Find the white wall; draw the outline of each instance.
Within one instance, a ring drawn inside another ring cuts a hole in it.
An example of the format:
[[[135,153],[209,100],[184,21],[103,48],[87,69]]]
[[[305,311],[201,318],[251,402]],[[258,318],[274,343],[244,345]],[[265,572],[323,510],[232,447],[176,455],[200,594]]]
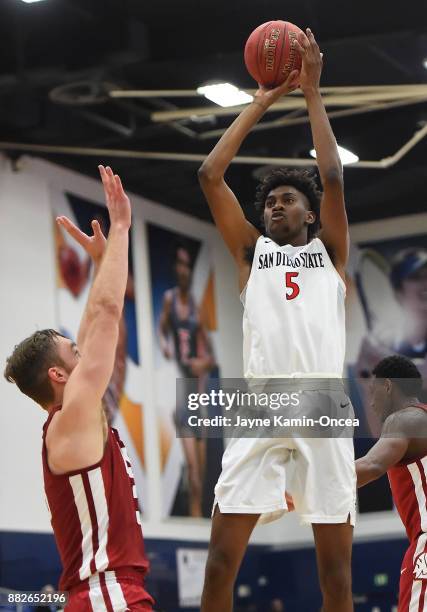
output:
[[[56,326],[54,252],[51,211],[49,194],[52,184],[98,203],[103,201],[103,192],[98,182],[40,160],[22,157],[19,172],[13,172],[8,162],[0,156],[0,364],[2,368],[15,343],[39,328]],[[134,250],[139,338],[141,353],[144,357],[144,404],[152,404],[150,377],[153,344],[148,254],[144,237],[144,221],[153,221],[177,231],[204,237],[211,244],[214,255],[219,332],[218,355],[223,377],[241,377],[241,306],[238,298],[237,279],[233,263],[214,227],[137,196],[132,199],[134,212]],[[40,409],[0,377],[0,530],[50,532],[50,525],[44,500],[41,467],[41,430],[45,415]],[[145,418],[147,484],[149,504],[144,521],[145,537],[154,537],[208,541],[210,528],[209,521],[176,518],[161,522],[160,475],[159,455],[152,441],[157,439],[155,415],[147,409]],[[295,516],[291,515],[285,519],[255,530],[252,542],[286,546],[307,545],[312,540],[310,528],[300,526]],[[406,235],[421,231],[415,216],[391,221],[354,226],[351,233],[356,240],[398,235],[404,227]],[[379,515],[366,515],[359,519],[355,537],[395,537],[404,533],[394,513],[383,513]]]
[[[26,157],[19,160],[19,170],[14,171],[6,159],[0,156],[0,288],[0,363],[2,369],[15,344],[37,329],[57,326],[55,291],[55,259],[52,228],[53,220],[50,199],[51,188],[56,187],[97,202],[103,202],[103,191],[98,182],[43,161]],[[237,279],[231,259],[214,227],[134,195],[132,199],[134,214],[134,244],[140,350],[144,357],[144,403],[150,403],[150,377],[152,349],[152,323],[147,250],[143,240],[144,221],[153,221],[175,230],[205,238],[212,245],[215,270],[219,333],[218,356],[224,377],[237,377],[241,375],[241,307],[238,296]],[[1,377],[0,382],[1,411],[0,418],[0,530],[43,532],[51,531],[44,497],[41,464],[41,436],[45,413]],[[160,521],[161,512],[159,455],[152,441],[157,439],[155,415],[147,409],[145,416],[147,486],[149,503],[144,521],[145,537],[164,537],[181,539],[208,540],[210,527],[209,521],[174,519],[164,522]]]
[[[3,163],[0,174],[0,285],[1,289],[0,310],[0,361],[2,371],[6,358],[17,341],[30,334],[37,328],[52,327],[55,321],[55,308],[53,288],[54,278],[54,256],[52,240],[52,224],[46,183],[31,175],[13,174]],[[45,417],[41,410],[1,377],[0,446],[0,528],[23,530],[40,530],[48,527],[44,498],[42,494],[43,487],[41,469],[41,430]]]

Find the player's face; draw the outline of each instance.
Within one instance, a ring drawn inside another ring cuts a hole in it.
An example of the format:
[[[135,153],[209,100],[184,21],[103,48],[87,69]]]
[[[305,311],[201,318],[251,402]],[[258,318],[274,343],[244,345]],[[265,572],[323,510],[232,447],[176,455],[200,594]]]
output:
[[[191,262],[189,253],[184,249],[178,249],[175,267],[177,282],[178,285],[181,289],[188,290],[190,286],[191,280]]]
[[[309,204],[307,198],[294,187],[284,185],[271,190],[267,196],[264,206],[264,223],[267,235],[273,239],[277,244],[287,244],[300,237],[306,235],[306,228],[307,224],[314,221],[314,214],[309,208]]]
[[[392,411],[391,395],[386,380],[374,377],[371,382],[370,391],[371,402],[370,407],[377,416],[378,416],[383,423]]]
[[[62,402],[64,388],[72,372],[79,362],[80,356],[76,344],[69,339],[58,335],[55,339],[58,358],[58,364],[51,366],[48,371],[49,379],[54,391],[55,398],[55,402]]]
[[[427,265],[403,281],[402,287],[397,293],[400,303],[405,310],[413,316],[424,321],[427,321]]]
[[[79,362],[80,356],[77,346],[74,342],[67,338],[59,336],[56,339],[58,351],[59,356],[65,365],[64,368],[68,376],[69,376]]]

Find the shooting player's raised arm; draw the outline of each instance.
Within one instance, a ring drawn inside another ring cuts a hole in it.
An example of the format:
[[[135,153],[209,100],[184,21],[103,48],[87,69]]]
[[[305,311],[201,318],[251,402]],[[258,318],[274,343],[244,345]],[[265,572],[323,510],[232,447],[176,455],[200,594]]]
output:
[[[253,102],[247,106],[227,130],[203,163],[198,173],[201,187],[209,205],[214,220],[228,248],[238,265],[243,263],[246,249],[254,245],[260,234],[256,228],[247,220],[238,200],[226,182],[224,176],[228,167],[238,152],[244,140],[254,126],[261,118],[269,106],[282,96],[296,88],[298,72],[294,71],[289,76],[286,82],[277,88],[270,90],[260,87],[256,94]]]

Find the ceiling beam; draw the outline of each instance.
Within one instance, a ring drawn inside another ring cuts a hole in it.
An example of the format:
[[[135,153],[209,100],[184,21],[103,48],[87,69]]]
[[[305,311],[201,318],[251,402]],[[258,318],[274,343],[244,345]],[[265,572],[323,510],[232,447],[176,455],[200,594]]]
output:
[[[418,98],[399,100],[395,102],[390,102],[361,106],[354,108],[350,108],[341,110],[329,111],[328,114],[329,119],[334,119],[384,110],[388,110],[397,108],[426,102],[426,98]],[[292,111],[285,116],[272,121],[264,121],[253,126],[251,133],[258,131],[281,128],[308,123],[309,119],[307,114],[302,117],[291,117],[295,111]],[[206,131],[198,135],[199,140],[205,140],[222,136],[225,132],[227,128]]]
[[[163,161],[170,161],[199,163],[205,161],[206,155],[174,152],[157,152],[114,149],[107,149],[84,147],[77,147],[54,145],[41,145],[22,143],[0,142],[0,150],[33,153],[56,154],[79,156],[88,156],[102,158],[107,158],[111,157],[133,159],[145,159]],[[380,160],[363,160],[347,165],[355,168],[385,169],[394,165],[399,161],[427,135],[427,124],[425,124],[401,147],[392,155]],[[312,166],[317,166],[316,160],[311,158],[290,158],[255,156],[236,156],[231,162],[235,164],[289,166],[303,167]]]
[[[413,100],[414,96],[413,92],[409,91],[398,95],[386,93],[375,94],[375,93],[352,95],[346,95],[340,96],[336,95],[324,96],[323,100],[326,107],[355,106],[363,106],[369,103],[372,104],[378,102],[389,102],[399,100]],[[186,118],[206,116],[206,115],[223,116],[236,115],[240,113],[246,106],[238,106],[225,108],[216,106],[197,107],[172,111],[156,111],[151,114],[151,120],[154,122],[165,122],[174,121]],[[285,110],[292,110],[306,107],[305,99],[301,96],[295,96],[291,95],[281,101],[274,104],[267,108],[267,113]],[[422,101],[427,101],[427,85],[424,93],[416,96]]]
[[[322,94],[341,93],[387,92],[394,93],[405,91],[412,91],[418,93],[424,93],[426,89],[426,84],[398,84],[398,85],[336,86],[325,86],[320,88]],[[170,89],[148,90],[132,90],[117,89],[108,91],[111,98],[147,98],[158,97],[162,98],[197,97],[204,97],[203,94],[198,93],[197,89]],[[252,95],[257,91],[255,88],[242,90]]]

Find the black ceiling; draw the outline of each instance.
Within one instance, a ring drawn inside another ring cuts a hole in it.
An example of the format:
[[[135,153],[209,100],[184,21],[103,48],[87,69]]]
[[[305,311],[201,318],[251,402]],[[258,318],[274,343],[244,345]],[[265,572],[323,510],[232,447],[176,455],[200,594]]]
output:
[[[128,89],[192,89],[211,79],[227,80],[242,87],[255,86],[244,67],[242,51],[248,34],[260,23],[279,17],[313,29],[326,59],[321,85],[378,85],[427,83],[427,71],[422,64],[427,55],[427,6],[424,0],[355,2],[332,0],[191,0],[47,0],[29,5],[19,0],[0,0],[0,140],[26,143],[207,154],[216,139],[201,140],[188,135],[187,128],[194,132],[225,127],[233,117],[217,118],[200,125],[188,119],[177,125],[151,123],[150,112],[174,106],[202,106],[201,99],[111,100],[94,104],[64,104],[48,95],[55,89],[82,81],[96,85],[107,82]],[[425,211],[427,187],[427,137],[396,165],[387,170],[345,169],[346,190],[350,221]],[[50,155],[49,159],[95,177],[97,162],[110,163],[121,175],[126,186],[133,191],[202,218],[210,218],[196,179],[198,163]],[[410,106],[332,120],[338,142],[357,153],[361,159],[377,160],[392,154],[427,120],[427,101]],[[259,132],[249,136],[241,151],[242,155],[293,157],[306,157],[312,141],[307,124]],[[253,219],[251,204],[256,183],[254,166],[232,165],[227,178]]]

